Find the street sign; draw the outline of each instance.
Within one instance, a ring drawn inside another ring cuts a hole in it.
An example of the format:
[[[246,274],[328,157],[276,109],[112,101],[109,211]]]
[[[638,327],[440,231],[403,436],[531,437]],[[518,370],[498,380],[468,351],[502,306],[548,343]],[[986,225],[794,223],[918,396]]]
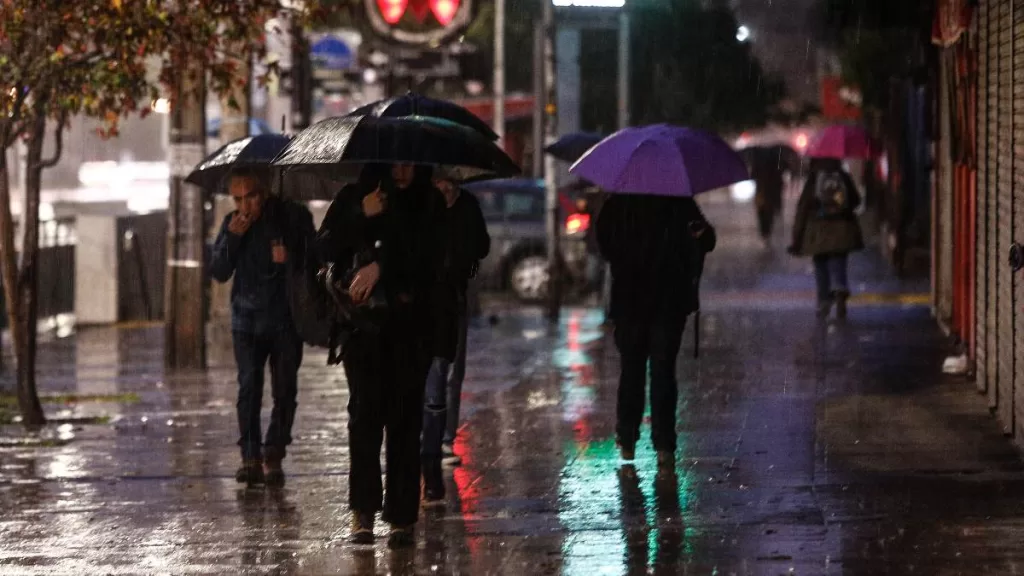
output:
[[[330,70],[346,70],[352,67],[355,57],[352,50],[344,40],[334,35],[326,35],[313,43],[310,49],[310,57],[314,66]]]

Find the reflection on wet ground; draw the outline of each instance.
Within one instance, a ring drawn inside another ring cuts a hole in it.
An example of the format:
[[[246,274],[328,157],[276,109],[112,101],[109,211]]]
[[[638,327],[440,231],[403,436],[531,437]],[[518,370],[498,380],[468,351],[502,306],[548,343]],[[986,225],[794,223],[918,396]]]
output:
[[[535,311],[508,312],[497,326],[474,326],[464,405],[465,427],[457,445],[465,465],[450,471],[447,508],[424,513],[415,550],[347,546],[346,386],[340,371],[323,367],[324,355],[312,353],[303,372],[295,443],[286,463],[289,484],[281,491],[242,491],[231,477],[237,464],[232,367],[218,366],[206,374],[168,377],[160,364],[160,330],[94,329],[44,346],[40,380],[47,394],[73,393],[95,399],[46,406],[51,413],[64,412],[72,439],[64,445],[0,446],[0,574],[570,574],[988,574],[1013,571],[1024,559],[1018,545],[1024,523],[1024,466],[968,385],[940,375],[943,341],[926,309],[912,303],[922,284],[895,280],[869,252],[856,257],[854,270],[864,292],[846,324],[816,322],[811,307],[806,262],[792,260],[760,246],[750,208],[716,204],[707,209],[723,240],[708,266],[699,361],[687,355],[680,365],[679,460],[675,472],[658,473],[650,446],[641,445],[633,466],[619,461],[613,438],[617,355],[602,329],[599,310],[573,308],[550,330]],[[20,435],[16,427],[4,426],[3,437]]]

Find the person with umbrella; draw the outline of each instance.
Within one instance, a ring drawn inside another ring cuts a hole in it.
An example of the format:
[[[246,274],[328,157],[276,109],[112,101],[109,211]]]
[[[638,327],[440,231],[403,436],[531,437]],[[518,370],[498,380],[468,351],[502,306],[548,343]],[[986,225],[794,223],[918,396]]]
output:
[[[848,254],[864,248],[862,232],[855,211],[860,204],[861,198],[851,177],[843,168],[840,159],[819,157],[812,158],[808,177],[797,206],[793,228],[792,242],[788,250],[790,254],[812,257],[817,287],[817,313],[819,317],[828,317],[834,304],[837,317],[845,319],[847,312],[847,301],[850,295],[848,276]]]
[[[706,132],[664,125],[624,129],[595,146],[569,170],[611,192],[597,222],[597,238],[602,253],[612,266],[611,314],[615,324],[615,342],[621,356],[617,408],[616,439],[624,460],[633,460],[644,412],[648,362],[650,364],[651,434],[660,467],[674,468],[677,441],[675,428],[678,393],[676,362],[688,316],[699,310],[698,286],[705,256],[716,247],[716,233],[692,198],[695,194],[749,179],[743,160],[722,140]]]
[[[772,149],[759,147],[753,149],[749,155],[749,161],[751,176],[756,186],[754,201],[757,216],[759,232],[766,246],[769,247],[775,222],[782,208],[784,181],[783,176],[784,168],[780,155]]]
[[[391,525],[389,543],[393,546],[411,545],[420,502],[420,442],[424,391],[433,345],[431,306],[441,263],[443,240],[442,216],[444,208],[442,195],[432,184],[430,167],[400,164],[367,167],[360,182],[344,187],[330,207],[316,238],[320,261],[351,270],[343,286],[331,287],[345,291],[356,306],[373,304],[376,330],[356,330],[347,341],[342,359],[349,386],[349,437],[351,468],[348,500],[353,513],[352,543],[372,544],[375,512],[383,509],[383,520]],[[386,429],[386,498],[381,481],[380,452]]]
[[[213,248],[210,269],[213,279],[223,283],[233,278],[231,293],[232,331],[239,386],[237,408],[242,464],[236,474],[236,481],[250,485],[265,483],[272,486],[282,486],[285,479],[282,467],[288,445],[292,442],[291,431],[297,408],[297,373],[302,360],[302,342],[294,327],[289,306],[280,304],[288,301],[288,261],[303,254],[315,231],[312,215],[304,206],[269,195],[263,172],[254,167],[234,168],[227,180],[227,187],[237,209],[225,217]],[[266,436],[262,439],[260,418],[265,366],[270,364],[273,407]]]
[[[454,181],[444,178],[436,178],[434,183],[445,199],[444,223],[446,243],[444,250],[444,264],[434,292],[433,317],[435,329],[433,358],[426,382],[422,446],[422,460],[424,487],[424,502],[435,505],[444,499],[445,491],[441,469],[442,461],[457,465],[460,461],[452,448],[457,433],[462,386],[465,374],[469,317],[467,306],[468,281],[474,276],[481,260],[486,257],[490,249],[490,238],[479,202],[473,194],[463,192]]]

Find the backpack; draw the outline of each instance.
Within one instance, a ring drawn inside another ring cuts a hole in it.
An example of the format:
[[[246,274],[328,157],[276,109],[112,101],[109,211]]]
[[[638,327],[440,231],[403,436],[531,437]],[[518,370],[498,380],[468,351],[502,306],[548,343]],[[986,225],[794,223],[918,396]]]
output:
[[[842,173],[835,171],[821,172],[817,175],[815,194],[818,204],[818,219],[837,219],[847,217],[851,211],[850,192]]]

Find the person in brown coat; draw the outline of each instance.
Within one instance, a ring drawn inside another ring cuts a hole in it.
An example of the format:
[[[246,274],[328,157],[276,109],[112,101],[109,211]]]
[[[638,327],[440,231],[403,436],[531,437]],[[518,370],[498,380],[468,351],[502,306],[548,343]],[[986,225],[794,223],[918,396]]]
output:
[[[850,292],[847,270],[849,253],[861,250],[864,246],[862,233],[855,211],[861,202],[861,198],[852,179],[837,159],[812,159],[809,174],[796,210],[792,241],[789,251],[792,255],[809,256],[813,258],[817,288],[817,312],[820,317],[827,317],[835,304],[838,318],[846,317],[846,307]]]

